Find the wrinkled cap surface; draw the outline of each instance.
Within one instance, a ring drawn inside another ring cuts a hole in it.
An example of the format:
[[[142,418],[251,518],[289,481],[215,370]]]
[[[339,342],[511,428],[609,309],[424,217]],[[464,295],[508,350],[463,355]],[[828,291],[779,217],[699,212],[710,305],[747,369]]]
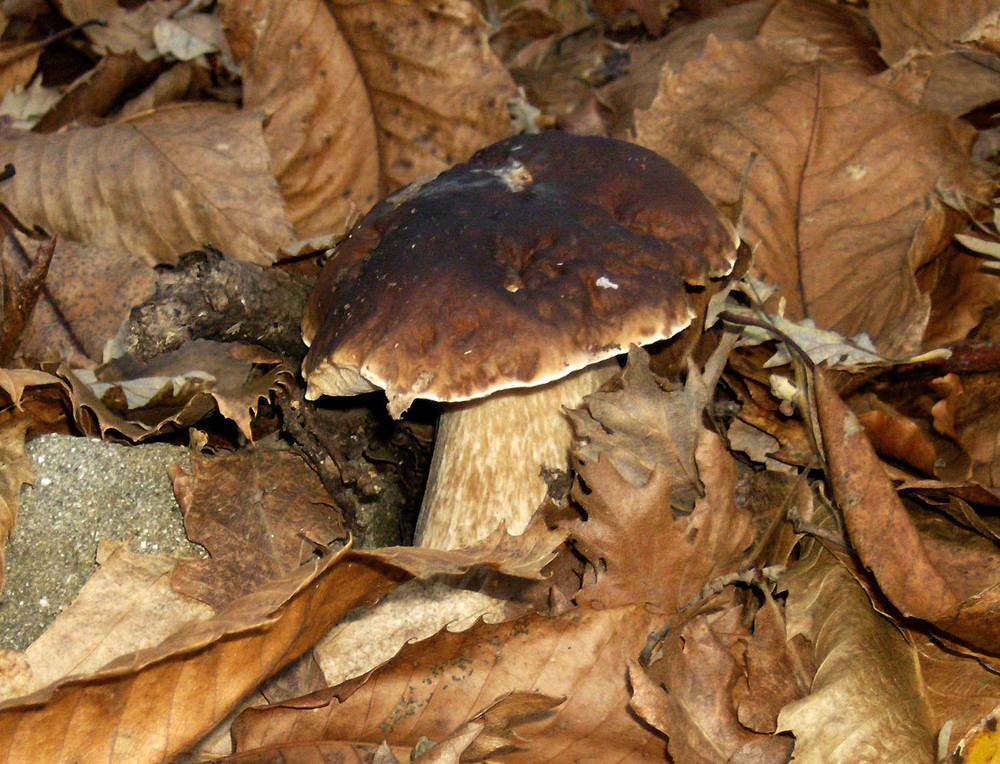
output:
[[[618,140],[551,132],[507,138],[430,180],[411,184],[376,205],[334,251],[308,301],[303,320],[303,336],[311,347],[303,366],[311,397],[354,394],[384,388],[395,416],[417,398],[456,402],[480,397],[499,390],[540,385],[626,350],[629,344],[643,345],[675,335],[694,318],[684,285],[702,285],[731,271],[739,242],[733,227],[678,168],[649,150]]]

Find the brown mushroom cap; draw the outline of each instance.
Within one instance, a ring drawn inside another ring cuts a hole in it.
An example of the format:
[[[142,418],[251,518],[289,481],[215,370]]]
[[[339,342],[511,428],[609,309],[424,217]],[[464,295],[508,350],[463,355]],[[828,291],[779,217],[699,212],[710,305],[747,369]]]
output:
[[[384,387],[396,416],[417,397],[443,401],[463,401],[506,389],[541,385],[624,351],[631,344],[642,345],[670,337],[689,325],[693,315],[684,284],[701,285],[732,270],[739,241],[733,228],[679,169],[653,152],[623,141],[552,132],[512,137],[479,151],[469,160],[421,184],[411,184],[375,206],[337,248],[310,297],[303,319],[303,335],[311,347],[303,365],[311,396],[354,394]]]

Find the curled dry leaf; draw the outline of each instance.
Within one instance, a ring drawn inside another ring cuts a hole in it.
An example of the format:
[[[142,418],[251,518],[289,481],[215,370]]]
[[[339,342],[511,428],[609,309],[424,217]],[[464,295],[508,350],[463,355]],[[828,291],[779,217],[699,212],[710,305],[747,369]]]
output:
[[[614,137],[628,137],[634,111],[648,109],[656,95],[662,79],[680,71],[687,62],[701,57],[709,36],[724,42],[757,38],[805,60],[818,58],[835,68],[856,71],[865,76],[880,71],[883,65],[874,50],[877,44],[866,24],[853,9],[821,0],[750,0],[721,9],[689,24],[680,25],[663,38],[630,45],[629,52],[631,64],[624,76],[611,81],[600,90],[601,100],[614,111],[612,131]]]
[[[144,85],[152,77],[162,70],[163,61],[147,62],[132,52],[121,55],[110,54],[101,58],[91,70],[80,77],[60,93],[59,100],[34,124],[33,133],[51,133],[73,123],[98,123],[113,112],[120,117],[128,116],[131,110],[117,110],[120,100]],[[208,72],[203,70],[204,76],[208,77]]]
[[[997,433],[1000,428],[1000,414],[994,404],[1000,384],[1000,378],[994,373],[960,375],[948,374],[930,383],[941,398],[930,408],[935,430],[953,440],[961,449],[961,458],[953,459],[966,469],[960,476],[987,486],[997,486],[1000,482],[1000,456],[998,452]],[[939,468],[933,474],[940,478],[947,477],[945,471]]]
[[[252,421],[261,403],[278,391],[291,386],[292,372],[281,359],[263,348],[195,339],[172,352],[162,354],[144,364],[129,366],[118,360],[99,369],[100,379],[87,370],[73,370],[65,363],[58,366],[57,374],[68,382],[76,424],[87,434],[104,437],[108,433],[136,442],[191,425],[216,411],[236,424],[246,438],[253,440]]]
[[[121,656],[94,673],[64,678],[26,697],[0,703],[0,763],[27,761],[66,764],[80,761],[81,752],[86,752],[87,761],[127,762],[134,764],[160,762],[186,749],[227,716],[243,696],[314,645],[349,609],[369,605],[413,576],[411,572],[384,557],[347,550],[308,563],[288,575],[234,601],[213,617],[185,626],[154,647]],[[474,562],[445,560],[428,574],[478,573]],[[502,570],[508,562],[519,570],[527,570],[527,561],[498,554],[477,561],[492,570]]]
[[[983,550],[970,545],[963,551],[945,538],[935,538],[918,525],[903,504],[858,421],[835,392],[819,369],[813,371],[813,392],[820,439],[827,464],[827,476],[842,516],[850,545],[864,567],[871,571],[882,593],[902,615],[926,620],[959,642],[989,655],[996,655],[1000,628],[1000,591],[995,574],[1000,558],[993,543],[987,541]]]
[[[718,436],[699,425],[709,393],[699,373],[691,368],[685,387],[668,393],[659,387],[648,367],[648,355],[633,348],[619,389],[586,396],[584,409],[571,414],[578,438],[582,439],[574,452],[579,479],[571,495],[587,512],[587,521],[567,525],[580,552],[600,571],[596,583],[580,592],[580,602],[598,601],[607,606],[651,601],[669,614],[683,606],[713,577],[736,570],[752,540],[750,515],[735,504],[735,465]],[[646,542],[636,547],[638,537]]]
[[[963,655],[942,647],[925,634],[911,632],[907,635],[916,650],[925,689],[925,697],[932,716],[934,729],[940,729],[950,720],[954,721],[951,740],[952,744],[958,739],[983,716],[1000,703],[1000,677],[989,667],[978,660],[976,656]]]
[[[219,10],[232,51],[242,67],[245,106],[265,111],[268,117],[265,136],[289,214],[301,236],[346,229],[346,224],[368,210],[383,195],[425,174],[438,172],[511,132],[505,102],[515,94],[514,83],[487,46],[487,25],[470,4],[457,0],[418,0],[366,2],[308,0],[290,5],[279,0],[224,1]]]
[[[784,581],[788,588],[787,627],[789,635],[802,634],[812,641],[817,669],[809,695],[784,707],[778,717],[778,729],[790,731],[796,736],[795,761],[804,764],[853,764],[860,761],[899,762],[903,764],[923,764],[934,760],[935,732],[922,690],[922,683],[914,649],[893,624],[876,613],[861,586],[819,543],[813,542],[808,555],[790,569]]]
[[[897,62],[914,50],[940,53],[962,38],[985,17],[997,9],[994,0],[935,0],[931,3],[924,0],[871,0],[869,5],[871,22],[878,33],[883,57],[891,64]]]
[[[410,750],[408,746],[391,746],[384,742],[375,750],[374,744],[322,741],[311,743],[291,743],[253,750],[222,760],[242,764],[273,764],[276,754],[283,764],[316,764],[316,762],[372,764],[399,764],[404,761],[413,764],[470,764],[494,760],[491,755],[501,749],[516,748],[523,741],[517,730],[526,720],[542,715],[562,702],[562,698],[552,698],[539,693],[513,692],[499,699],[473,718],[458,727],[439,742],[427,748],[420,746],[421,754]]]
[[[85,26],[83,30],[98,52],[122,54],[134,51],[147,61],[157,58],[160,54],[154,43],[153,30],[157,23],[170,17],[186,4],[185,0],[153,0],[136,6],[105,2],[105,0],[58,0],[57,5],[64,16],[76,25],[95,20],[103,23]]]
[[[0,149],[17,170],[15,177],[0,186],[0,199],[23,224],[102,249],[119,249],[151,264],[173,263],[181,253],[210,244],[240,259],[261,263],[271,262],[275,249],[294,238],[268,164],[259,113],[229,114],[187,119],[176,112],[168,119],[82,128],[44,136],[10,130],[0,131]]]
[[[659,94],[650,109],[637,116],[637,141],[679,164],[714,201],[732,203],[737,200],[744,168],[752,152],[757,155],[748,177],[743,210],[746,239],[755,246],[755,269],[768,280],[779,285],[791,318],[810,317],[820,326],[850,336],[866,331],[881,352],[891,355],[910,355],[918,348],[929,313],[929,298],[918,286],[914,273],[947,246],[961,219],[943,200],[985,200],[992,185],[968,157],[974,132],[969,126],[912,105],[864,77],[814,61],[800,62],[758,42],[722,44],[710,38],[703,57],[689,62],[677,75],[665,73]]]
[[[0,44],[0,101],[10,92],[25,88],[29,83],[35,74],[39,57],[43,50],[43,45],[37,42],[25,43],[17,43],[5,42]]]
[[[587,520],[569,528],[578,547],[599,572],[596,583],[581,590],[578,601],[612,604],[652,602],[669,614],[684,606],[714,578],[738,570],[753,540],[749,513],[735,503],[735,468],[732,458],[716,434],[702,430],[697,449],[697,466],[706,487],[704,496],[699,498],[690,514],[673,515],[670,508],[670,481],[657,469],[643,488],[634,488],[617,473],[608,457],[577,465],[585,490],[574,488],[573,497],[587,512]],[[644,539],[644,543],[637,546],[636,539]]]
[[[871,570],[884,593],[904,615],[931,620],[957,603],[959,599],[921,544],[920,533],[908,515],[866,436],[862,425],[839,397],[821,371],[816,368],[813,375],[816,412],[829,479],[837,504],[842,512],[848,539],[864,566]]]

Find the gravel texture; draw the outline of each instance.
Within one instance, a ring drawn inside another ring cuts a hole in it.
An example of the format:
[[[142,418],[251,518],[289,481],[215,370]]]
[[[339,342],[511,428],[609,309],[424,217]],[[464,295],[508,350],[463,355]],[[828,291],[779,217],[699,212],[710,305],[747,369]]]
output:
[[[188,449],[162,444],[123,446],[94,439],[50,434],[30,441],[25,448],[35,468],[35,486],[22,488],[20,510],[13,538],[7,548],[6,577],[0,602],[0,648],[22,650],[34,641],[74,598],[96,568],[95,555],[99,539],[129,540],[132,551],[205,557],[203,548],[188,541],[166,469],[173,463],[190,470]]]

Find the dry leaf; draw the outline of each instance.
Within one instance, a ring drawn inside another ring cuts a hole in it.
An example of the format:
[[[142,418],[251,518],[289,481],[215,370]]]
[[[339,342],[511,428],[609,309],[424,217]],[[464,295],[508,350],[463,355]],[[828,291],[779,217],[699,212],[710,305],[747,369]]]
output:
[[[320,692],[293,702],[245,712],[233,726],[239,752],[291,743],[349,741],[376,743],[384,739],[394,746],[413,747],[422,736],[439,741],[453,730],[456,719],[472,717],[495,699],[510,692],[530,691],[567,699],[557,710],[519,730],[518,750],[503,757],[508,764],[538,764],[584,759],[594,762],[662,760],[664,741],[637,722],[628,709],[625,662],[639,651],[658,619],[643,606],[599,610],[581,607],[553,620],[533,615],[498,625],[480,624],[462,633],[442,632],[428,640],[405,647],[397,657],[373,673],[364,684]]]
[[[669,614],[686,605],[711,580],[739,569],[753,540],[749,514],[735,505],[735,468],[731,457],[716,434],[702,430],[697,449],[697,466],[706,487],[704,496],[698,499],[690,515],[673,516],[669,505],[670,482],[658,468],[642,488],[633,487],[621,477],[608,457],[578,463],[578,473],[586,488],[576,487],[572,497],[587,511],[587,520],[570,528],[578,548],[598,570],[597,583],[584,588],[577,597],[579,601],[610,605],[651,602]],[[638,546],[635,539],[645,539]]]
[[[58,360],[78,352],[99,363],[106,342],[113,336],[131,308],[152,295],[156,282],[156,272],[121,249],[97,250],[69,240],[60,240],[57,244],[43,291],[22,336],[18,352],[24,356],[45,360]]]
[[[291,385],[292,375],[288,366],[278,357],[263,348],[203,340],[193,340],[174,351],[162,354],[143,364],[118,359],[98,370],[100,377],[87,370],[73,370],[65,363],[58,366],[57,374],[68,382],[76,423],[87,434],[104,437],[108,432],[135,442],[191,425],[216,411],[235,423],[245,437],[253,439],[252,420],[262,402]]]
[[[961,601],[921,543],[920,533],[903,506],[857,419],[840,399],[822,372],[817,369],[813,374],[816,409],[827,466],[827,476],[838,506],[841,510],[848,539],[864,566],[872,571],[882,591],[904,615],[932,619]],[[891,544],[885,544],[887,538],[893,539]]]
[[[186,5],[185,0],[152,0],[138,4],[121,4],[104,0],[55,0],[63,16],[75,24],[82,24],[88,21],[97,20],[103,23],[87,25],[83,30],[99,53],[125,54],[133,51],[149,62],[160,55],[153,40],[153,29],[158,22],[169,17]]]
[[[644,669],[633,663],[630,667],[629,674],[634,687],[643,689],[633,697],[632,706],[640,716],[660,730],[669,738],[669,750],[673,760],[690,764],[714,764],[718,762],[754,762],[758,764],[781,764],[787,761],[793,744],[790,739],[753,732],[737,719],[736,697],[745,692],[745,670],[734,647],[744,635],[741,606],[730,606],[709,614],[695,616],[672,635],[662,661],[651,667],[666,683],[656,693],[650,685],[653,681]]]
[[[755,268],[767,281],[780,285],[790,318],[806,317],[847,337],[865,331],[887,355],[911,355],[919,346],[929,312],[929,299],[918,286],[913,273],[947,245],[961,218],[945,204],[944,198],[982,200],[991,188],[968,156],[974,132],[963,124],[912,105],[861,76],[814,62],[798,63],[757,42],[722,45],[711,39],[702,58],[690,61],[678,75],[667,73],[653,107],[637,116],[638,142],[677,162],[713,200],[730,203],[737,200],[744,168],[752,152],[758,155],[749,173],[743,210],[746,238],[755,248]]]
[[[271,579],[289,573],[326,546],[346,536],[339,511],[334,508],[318,477],[299,456],[290,452],[252,448],[214,457],[192,456],[192,473],[188,475],[178,468],[171,474],[188,538],[206,548],[212,556],[211,561],[191,561],[178,566],[172,580],[175,589],[203,601],[217,609],[237,597],[247,594]]]
[[[33,131],[37,133],[51,133],[74,122],[95,122],[107,116],[118,107],[121,98],[133,89],[142,85],[162,67],[159,62],[145,62],[133,52],[121,55],[108,55],[101,58],[94,67],[76,80],[61,93],[58,102],[51,107],[34,126]]]
[[[814,646],[817,669],[809,695],[784,707],[778,718],[778,729],[791,731],[796,737],[794,761],[804,764],[856,764],[860,762],[891,762],[923,764],[934,760],[936,732],[923,697],[915,651],[894,625],[873,611],[869,599],[852,575],[815,541],[809,554],[789,571],[784,581],[788,589],[787,628],[790,636],[799,632],[809,638]]]
[[[691,368],[685,388],[667,393],[655,383],[645,352],[633,348],[621,380],[621,389],[587,395],[583,410],[571,413],[579,442],[574,452],[579,479],[570,495],[586,511],[587,521],[568,525],[577,548],[599,571],[597,582],[577,595],[580,602],[600,602],[605,606],[650,602],[670,613],[683,606],[713,577],[735,571],[753,540],[749,514],[735,505],[735,464],[716,434],[701,428],[700,421],[709,393],[700,374]],[[641,538],[646,542],[637,547],[635,540]]]
[[[97,553],[98,569],[86,583],[74,601],[25,652],[34,673],[35,683],[25,694],[67,676],[91,673],[124,654],[153,647],[190,620],[205,620],[213,614],[212,609],[194,599],[174,593],[170,585],[170,574],[181,559],[164,555],[146,555],[129,552],[126,544],[101,543]]]
[[[869,5],[871,22],[880,36],[882,54],[889,63],[896,63],[913,49],[937,52],[945,50],[997,7],[994,0],[893,0],[871,0]]]
[[[268,155],[262,139],[260,114],[250,113],[187,119],[176,113],[170,120],[134,122],[79,129],[43,136],[7,130],[0,134],[4,155],[18,170],[14,178],[0,185],[0,200],[28,227],[37,226],[62,238],[84,242],[98,249],[120,249],[151,264],[175,262],[180,253],[210,244],[243,260],[261,263],[271,262],[275,250],[293,237],[268,166]]]
[[[1000,677],[973,656],[963,655],[944,649],[925,635],[911,632],[907,635],[916,650],[924,685],[923,694],[933,718],[933,728],[941,728],[950,720],[954,721],[952,736],[953,743],[980,718],[985,715],[1000,702]]]
[[[265,134],[279,184],[294,225],[301,237],[342,230],[384,195],[422,175],[440,171],[511,132],[505,102],[514,95],[514,84],[487,46],[485,21],[462,0],[416,0],[367,2],[308,0],[291,5],[276,0],[228,1],[219,4],[230,47],[243,68],[244,106],[263,110],[268,118]]]
[[[25,43],[2,42],[0,46],[0,100],[10,92],[27,87],[35,73],[39,57],[44,49],[38,42]]]
[[[649,368],[649,355],[643,350],[634,346],[629,352],[628,360],[617,389],[596,392],[586,397],[584,410],[569,413],[579,443],[576,448],[577,455],[585,461],[594,462],[600,457],[610,459],[615,469],[624,479],[637,488],[644,486],[658,466],[669,485],[672,503],[681,510],[688,511],[693,507],[696,494],[703,490],[695,463],[695,453],[700,432],[699,422],[711,394],[697,370],[691,370],[683,389],[667,393],[657,382]]]
[[[891,86],[912,91],[915,101],[928,108],[939,110],[953,116],[962,115],[1000,99],[1000,63],[995,46],[995,33],[989,34],[989,23],[996,15],[996,3],[991,0],[873,0],[870,5],[870,19],[879,36],[882,57],[893,66],[883,77]]]
[[[367,604],[408,577],[405,573],[384,563],[376,564],[355,553],[347,552],[307,565],[291,575],[233,603],[217,615],[176,633],[157,646],[121,657],[94,674],[62,680],[27,697],[0,703],[0,762],[42,762],[58,764],[78,763],[85,752],[87,761],[156,764],[188,748],[226,715],[250,689],[307,650],[351,607]]]
[[[613,137],[628,138],[632,132],[634,111],[648,109],[659,89],[663,78],[680,71],[687,62],[701,57],[710,36],[722,42],[759,38],[801,60],[822,60],[833,67],[856,71],[866,76],[881,71],[882,64],[874,50],[877,45],[864,20],[850,8],[823,0],[748,0],[703,16],[693,23],[679,25],[662,39],[635,43],[629,46],[629,70],[600,89],[601,101],[609,106],[613,112],[611,133]]]
[[[31,463],[24,450],[25,433],[31,420],[26,416],[0,422],[0,588],[3,582],[7,542],[12,536],[17,519],[20,490],[23,484],[33,484],[34,472]]]

